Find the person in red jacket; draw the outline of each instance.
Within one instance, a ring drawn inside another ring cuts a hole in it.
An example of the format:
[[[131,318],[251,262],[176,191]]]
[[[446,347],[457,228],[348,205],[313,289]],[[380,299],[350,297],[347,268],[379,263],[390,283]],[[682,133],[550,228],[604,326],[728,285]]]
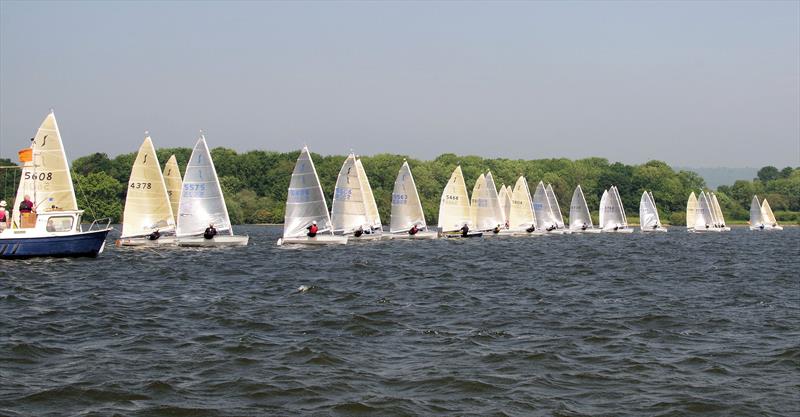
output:
[[[31,200],[29,195],[25,195],[24,198],[23,202],[20,203],[19,208],[19,212],[22,213],[30,213],[34,211],[35,206],[33,202]]]
[[[311,225],[307,227],[308,232],[307,235],[309,237],[315,237],[319,230],[316,221],[313,221]]]

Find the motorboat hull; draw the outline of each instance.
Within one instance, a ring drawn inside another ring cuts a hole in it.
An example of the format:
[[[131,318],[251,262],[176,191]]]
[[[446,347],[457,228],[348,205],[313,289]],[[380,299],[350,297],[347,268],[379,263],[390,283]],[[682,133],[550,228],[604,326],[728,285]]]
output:
[[[95,257],[104,250],[106,238],[111,229],[107,229],[55,236],[21,237],[6,237],[0,238],[0,259],[40,257]]]

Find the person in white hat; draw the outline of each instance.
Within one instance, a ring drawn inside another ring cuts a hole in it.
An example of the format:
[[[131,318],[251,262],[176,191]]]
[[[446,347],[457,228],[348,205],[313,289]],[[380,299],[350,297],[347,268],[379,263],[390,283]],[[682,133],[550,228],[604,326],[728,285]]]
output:
[[[4,230],[10,226],[10,215],[6,208],[7,204],[5,200],[1,200],[0,203],[0,231]]]
[[[311,225],[307,227],[308,232],[307,235],[309,237],[315,237],[319,230],[316,221],[313,221]]]

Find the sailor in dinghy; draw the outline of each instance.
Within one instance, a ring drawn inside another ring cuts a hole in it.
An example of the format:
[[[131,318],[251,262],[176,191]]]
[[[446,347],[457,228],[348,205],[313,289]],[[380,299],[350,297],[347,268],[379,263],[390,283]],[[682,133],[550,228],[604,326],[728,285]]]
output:
[[[30,212],[22,213],[18,210],[13,210],[11,227],[0,232],[0,258],[19,258],[49,256],[96,256],[103,251],[106,237],[110,231],[108,218],[102,227],[96,219],[85,232],[80,222],[84,211],[78,209],[72,179],[55,117],[52,111],[45,118],[32,141],[31,147],[20,151],[22,175],[16,195],[15,205],[19,206],[26,195],[32,206]]]
[[[205,138],[202,134],[196,143],[186,168],[180,197],[179,210],[176,232],[178,245],[192,247],[225,246],[247,246],[249,239],[248,235],[234,235],[228,213],[223,194],[212,158],[208,149]],[[219,233],[210,239],[204,238],[205,230],[212,223]]]
[[[333,232],[358,240],[369,240],[380,239],[381,228],[377,208],[363,166],[353,153],[350,153],[344,162],[338,175],[331,208],[331,221],[333,228]]]
[[[645,233],[650,232],[667,232],[667,230],[661,223],[659,215],[652,193],[645,190],[642,195],[640,202],[639,215],[640,213],[640,230]]]
[[[465,237],[469,238],[474,237],[481,237],[483,234],[479,232],[468,232],[463,236],[462,229],[466,226],[469,230],[469,226],[472,222],[470,202],[461,168],[460,165],[455,168],[443,190],[440,201],[438,221],[438,226],[442,236],[450,238]]]
[[[581,186],[577,185],[573,193],[573,194],[570,206],[569,221],[570,221],[569,228],[573,233],[599,233],[603,230],[594,227],[592,219]]]
[[[425,221],[424,213],[414,179],[407,161],[404,161],[399,171],[394,184],[389,232],[386,236],[392,239],[437,239],[438,233],[434,231],[429,231]]]
[[[333,244],[345,244],[349,241],[347,236],[333,236],[331,218],[321,185],[314,164],[307,147],[303,147],[299,155],[291,176],[286,203],[283,237],[277,240],[277,245],[294,244],[318,245]]]

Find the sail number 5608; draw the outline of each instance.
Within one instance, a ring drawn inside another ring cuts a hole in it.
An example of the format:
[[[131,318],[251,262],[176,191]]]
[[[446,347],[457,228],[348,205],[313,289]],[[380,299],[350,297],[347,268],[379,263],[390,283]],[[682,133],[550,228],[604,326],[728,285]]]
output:
[[[37,180],[41,181],[48,180],[52,180],[53,176],[53,172],[46,172],[48,173],[43,172],[37,173],[29,172],[25,172],[23,178],[26,180]]]

